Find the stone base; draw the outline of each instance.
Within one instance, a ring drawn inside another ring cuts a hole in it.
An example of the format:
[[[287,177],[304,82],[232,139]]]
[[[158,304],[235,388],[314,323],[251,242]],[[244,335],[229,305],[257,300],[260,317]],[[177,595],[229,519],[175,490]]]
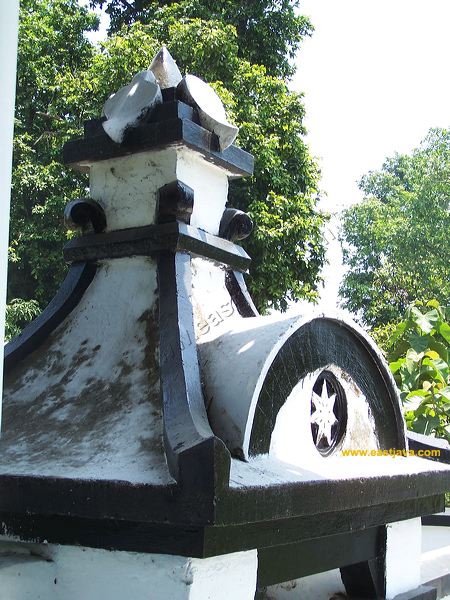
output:
[[[203,559],[194,559],[178,556],[117,552],[70,546],[19,544],[2,542],[0,546],[0,586],[2,598],[18,600],[98,600],[104,598],[110,600],[229,600],[253,600],[256,588],[257,566],[257,554],[256,550]]]

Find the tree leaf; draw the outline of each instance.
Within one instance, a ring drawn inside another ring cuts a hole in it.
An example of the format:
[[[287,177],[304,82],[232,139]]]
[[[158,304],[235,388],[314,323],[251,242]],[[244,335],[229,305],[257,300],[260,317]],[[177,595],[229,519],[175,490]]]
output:
[[[435,309],[432,310],[424,314],[417,308],[413,306],[411,309],[411,317],[412,319],[422,332],[427,334],[431,332],[439,320],[439,315]]]
[[[438,416],[423,415],[418,416],[412,423],[412,428],[415,432],[427,435],[431,435],[434,433],[440,422]]]
[[[450,343],[450,325],[445,322],[440,323],[440,324],[438,329],[443,338],[449,343]]]

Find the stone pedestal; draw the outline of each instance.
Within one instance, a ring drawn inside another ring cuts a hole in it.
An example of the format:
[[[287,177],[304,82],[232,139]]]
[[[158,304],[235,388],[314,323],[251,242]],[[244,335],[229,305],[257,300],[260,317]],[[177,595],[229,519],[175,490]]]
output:
[[[110,600],[245,600],[253,600],[256,588],[257,570],[257,550],[203,559],[157,554],[146,554],[110,551],[70,546],[46,545],[28,545],[0,542],[0,577],[2,597],[9,600],[96,600],[106,598]]]

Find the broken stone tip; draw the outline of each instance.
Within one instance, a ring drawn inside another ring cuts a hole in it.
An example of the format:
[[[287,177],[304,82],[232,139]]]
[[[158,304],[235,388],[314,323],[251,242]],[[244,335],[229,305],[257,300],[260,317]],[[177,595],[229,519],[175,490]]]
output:
[[[177,86],[182,79],[181,73],[176,63],[165,46],[164,45],[154,58],[149,68],[149,69],[155,76],[158,83],[162,89],[164,89]]]
[[[111,95],[105,103],[103,109],[103,113],[108,119],[102,123],[103,128],[109,137],[117,143],[122,143],[126,132],[130,128],[136,126],[142,118],[144,118],[155,105],[162,102],[162,96],[160,87],[152,71],[148,70],[144,70],[135,75],[129,84],[119,89],[115,94]]]

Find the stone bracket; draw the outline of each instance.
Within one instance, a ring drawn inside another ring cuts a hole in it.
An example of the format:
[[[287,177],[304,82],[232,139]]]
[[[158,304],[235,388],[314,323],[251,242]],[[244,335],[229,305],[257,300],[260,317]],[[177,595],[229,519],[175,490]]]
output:
[[[163,405],[165,450],[169,468],[172,475],[182,487],[213,493],[217,485],[228,485],[230,466],[230,456],[224,444],[214,436],[208,421],[202,390],[190,295],[191,284],[190,255],[162,251],[158,257],[158,282],[160,297],[159,312],[161,388]]]
[[[156,209],[158,224],[173,222],[177,220],[189,224],[193,210],[194,204],[194,190],[181,181],[177,180],[160,188],[158,198],[157,211]]]
[[[80,198],[69,202],[66,207],[64,213],[64,219],[66,226],[70,229],[80,229],[83,231],[90,226],[96,234],[104,231],[107,225],[105,213],[99,203],[92,199],[87,197],[88,198]]]

